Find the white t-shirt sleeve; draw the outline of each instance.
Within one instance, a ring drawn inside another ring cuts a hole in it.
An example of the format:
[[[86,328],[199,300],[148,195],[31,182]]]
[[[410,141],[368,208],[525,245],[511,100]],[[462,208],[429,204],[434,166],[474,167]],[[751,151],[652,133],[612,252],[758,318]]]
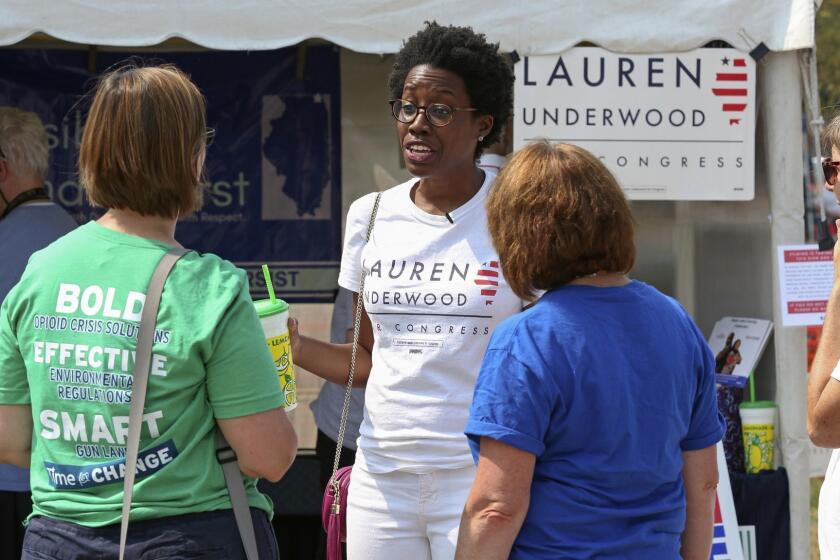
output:
[[[840,361],[838,361],[838,362],[831,374],[831,377],[839,381],[840,381]]]
[[[347,214],[346,225],[340,272],[338,280],[339,285],[354,293],[359,292],[362,269],[362,252],[365,246],[368,227],[371,213],[377,193],[373,192],[361,197],[351,204]]]

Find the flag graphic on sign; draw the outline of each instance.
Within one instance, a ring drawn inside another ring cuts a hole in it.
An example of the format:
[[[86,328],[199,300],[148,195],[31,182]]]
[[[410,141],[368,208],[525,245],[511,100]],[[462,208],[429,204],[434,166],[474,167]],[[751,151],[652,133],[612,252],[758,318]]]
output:
[[[486,297],[485,301],[485,305],[492,305],[497,291],[499,275],[499,265],[498,261],[485,261],[481,266],[477,273],[477,277],[474,281],[476,285],[482,287],[481,291],[481,295]]]
[[[746,70],[746,60],[742,58],[731,59],[724,57],[721,61],[720,71],[716,73],[716,80],[712,90],[715,96],[725,98],[721,108],[724,113],[742,113],[747,106],[745,99],[749,93],[746,84],[748,77]],[[729,120],[729,125],[741,125],[741,118],[733,115]]]
[[[716,495],[714,515],[713,544],[710,558],[713,560],[727,554],[726,533],[725,527],[720,507],[719,499]]]

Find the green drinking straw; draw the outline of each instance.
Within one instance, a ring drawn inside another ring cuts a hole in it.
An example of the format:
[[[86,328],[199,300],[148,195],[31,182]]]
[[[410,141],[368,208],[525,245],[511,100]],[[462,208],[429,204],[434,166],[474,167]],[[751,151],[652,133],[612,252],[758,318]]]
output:
[[[262,270],[265,280],[270,300],[273,304],[276,300],[276,297],[270,275],[268,265],[264,264],[262,266]]]
[[[750,402],[755,402],[755,389],[754,372],[751,372],[749,376],[750,399]]]

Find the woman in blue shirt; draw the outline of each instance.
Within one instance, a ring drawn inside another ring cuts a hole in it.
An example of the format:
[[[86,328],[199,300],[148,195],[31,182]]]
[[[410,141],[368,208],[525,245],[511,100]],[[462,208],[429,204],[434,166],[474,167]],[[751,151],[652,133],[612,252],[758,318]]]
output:
[[[690,317],[676,301],[626,275],[634,263],[633,219],[628,203],[614,178],[598,159],[576,146],[535,143],[518,152],[502,172],[488,201],[488,224],[506,276],[516,295],[526,299],[540,290],[548,290],[533,307],[504,321],[494,332],[479,375],[466,432],[479,468],[461,520],[457,559],[644,559],[709,558],[717,480],[716,445],[725,429],[716,407],[713,355]]]

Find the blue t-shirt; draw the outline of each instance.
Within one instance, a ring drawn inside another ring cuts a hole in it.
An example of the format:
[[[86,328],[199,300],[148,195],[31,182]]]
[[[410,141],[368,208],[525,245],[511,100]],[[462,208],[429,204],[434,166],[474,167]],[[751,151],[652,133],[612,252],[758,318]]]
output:
[[[713,356],[697,327],[678,303],[644,283],[635,281],[620,287],[565,286],[545,294],[533,307],[504,321],[495,331],[481,366],[466,431],[473,454],[477,461],[480,437],[488,437],[536,455],[529,511],[512,549],[510,559],[585,559],[658,560],[679,558],[680,537],[686,523],[682,452],[712,446],[723,436],[724,422],[716,407]]]
[[[76,222],[59,206],[51,202],[36,202],[17,207],[5,218],[0,221],[0,287],[0,303],[20,278],[31,255],[40,250],[76,227]],[[0,491],[13,491],[20,492],[29,491],[29,470],[10,465],[0,465]]]

